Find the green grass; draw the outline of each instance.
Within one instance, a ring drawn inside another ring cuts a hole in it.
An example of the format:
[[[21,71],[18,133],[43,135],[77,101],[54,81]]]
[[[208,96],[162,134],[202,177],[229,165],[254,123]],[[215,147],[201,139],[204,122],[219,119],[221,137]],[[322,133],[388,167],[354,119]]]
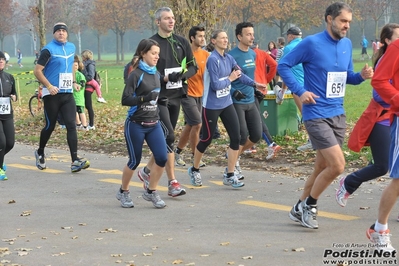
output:
[[[124,86],[123,79],[123,69],[129,58],[119,65],[115,64],[115,55],[102,55],[102,60],[95,63],[103,81],[102,92],[107,104],[97,103],[93,95],[94,108],[96,117],[96,131],[86,132],[78,132],[80,149],[96,150],[102,152],[115,152],[119,154],[125,154],[126,150],[123,133],[123,125],[126,117],[127,107],[122,107],[120,103]],[[19,102],[14,104],[16,125],[16,141],[37,145],[39,140],[39,133],[44,124],[43,117],[31,117],[28,110],[28,100],[38,86],[32,85],[25,86],[26,82],[34,78],[33,74],[18,75],[19,73],[34,70],[33,57],[24,57],[23,62],[24,68],[16,67],[15,62],[6,72],[14,74],[19,86]],[[357,86],[347,85],[344,106],[346,112],[348,125],[347,136],[351,129],[370,101],[372,89],[368,80]],[[299,162],[303,161],[308,162],[314,158],[314,152],[297,152],[296,147],[306,142],[307,137],[304,130],[297,132],[293,132],[286,136],[276,136],[275,141],[284,147],[281,157],[290,162],[295,161]],[[346,159],[349,165],[364,165],[370,157],[369,149],[365,148],[359,153],[350,152],[345,144],[343,148]],[[224,151],[228,143],[228,138],[221,123],[222,138],[214,142],[207,150],[209,157],[223,157]],[[66,145],[65,133],[57,128],[50,139],[49,146],[55,146]],[[360,50],[354,50],[353,56],[355,60],[354,65],[355,71],[360,71],[364,66],[366,62],[371,65],[370,61],[360,61]],[[251,158],[262,161],[266,152],[266,147],[263,141],[258,143],[258,154]],[[183,124],[182,115],[176,130],[176,138],[178,141]]]

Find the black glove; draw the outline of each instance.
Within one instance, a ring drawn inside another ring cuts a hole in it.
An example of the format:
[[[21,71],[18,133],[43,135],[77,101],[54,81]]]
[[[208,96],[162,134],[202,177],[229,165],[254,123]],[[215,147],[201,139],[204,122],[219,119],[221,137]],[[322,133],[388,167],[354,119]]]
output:
[[[233,94],[233,97],[238,101],[239,101],[246,98],[246,95],[244,94],[239,90],[235,90]]]
[[[153,100],[157,99],[157,98],[159,94],[159,92],[155,91],[151,91],[151,92],[144,96],[140,96],[141,102],[149,102]]]
[[[260,101],[264,99],[264,96],[262,92],[258,90],[255,90],[255,97]]]
[[[241,70],[239,66],[237,65],[236,65],[232,68],[232,72],[237,70]]]
[[[168,80],[171,82],[177,82],[181,80],[182,80],[183,73],[181,72],[172,72],[174,73],[170,73],[168,76]]]

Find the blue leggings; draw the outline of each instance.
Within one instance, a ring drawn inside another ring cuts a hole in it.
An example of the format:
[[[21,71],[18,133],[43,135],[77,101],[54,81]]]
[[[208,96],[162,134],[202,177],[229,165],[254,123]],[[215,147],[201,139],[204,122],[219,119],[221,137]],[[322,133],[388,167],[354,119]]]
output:
[[[167,159],[167,151],[165,138],[164,133],[159,122],[154,127],[144,127],[141,125],[133,122],[126,118],[124,132],[129,158],[127,165],[131,170],[135,170],[139,166],[142,156],[142,151],[144,140],[146,141],[154,157],[156,164],[161,167],[165,166]]]

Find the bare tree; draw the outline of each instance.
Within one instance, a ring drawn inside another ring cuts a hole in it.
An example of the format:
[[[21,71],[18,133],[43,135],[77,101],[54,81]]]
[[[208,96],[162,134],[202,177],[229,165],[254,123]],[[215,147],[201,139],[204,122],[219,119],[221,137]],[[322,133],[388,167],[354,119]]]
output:
[[[124,36],[127,30],[132,29],[137,29],[141,24],[140,16],[139,15],[145,2],[138,0],[95,0],[94,5],[95,7],[92,14],[92,18],[95,22],[95,24],[92,23],[91,26],[98,30],[102,32],[106,29],[110,29],[115,33],[116,41],[116,62],[119,63],[120,61],[120,54],[122,62],[124,59],[124,51],[123,42]]]
[[[13,1],[11,0],[2,0],[2,5],[0,9],[0,45],[1,51],[4,51],[4,44],[3,42],[5,37],[11,34],[12,33],[12,29],[13,27],[11,18],[12,16],[13,5]]]

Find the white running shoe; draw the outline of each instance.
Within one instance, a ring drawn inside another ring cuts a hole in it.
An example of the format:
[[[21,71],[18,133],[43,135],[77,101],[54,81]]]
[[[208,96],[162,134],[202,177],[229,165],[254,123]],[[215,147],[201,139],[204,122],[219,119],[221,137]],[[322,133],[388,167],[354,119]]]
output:
[[[342,177],[339,182],[339,188],[336,192],[336,200],[338,204],[342,207],[345,207],[348,199],[350,195],[347,191],[345,187],[344,182],[346,177]]]
[[[99,103],[107,103],[105,99],[102,97],[98,97],[97,100]]]
[[[390,230],[380,231],[378,232],[374,230],[375,223],[369,229],[367,229],[366,234],[368,238],[371,242],[375,244],[375,248],[378,250],[382,250],[385,252],[394,252],[395,248],[391,245],[390,235],[391,237]]]
[[[276,97],[276,102],[279,106],[280,105],[283,103],[284,99],[284,95],[281,95],[281,92],[282,90],[280,86],[276,84],[273,89],[274,93]]]
[[[313,147],[312,144],[310,140],[308,140],[307,143],[301,146],[297,147],[297,150],[302,151],[310,150],[314,148]]]

